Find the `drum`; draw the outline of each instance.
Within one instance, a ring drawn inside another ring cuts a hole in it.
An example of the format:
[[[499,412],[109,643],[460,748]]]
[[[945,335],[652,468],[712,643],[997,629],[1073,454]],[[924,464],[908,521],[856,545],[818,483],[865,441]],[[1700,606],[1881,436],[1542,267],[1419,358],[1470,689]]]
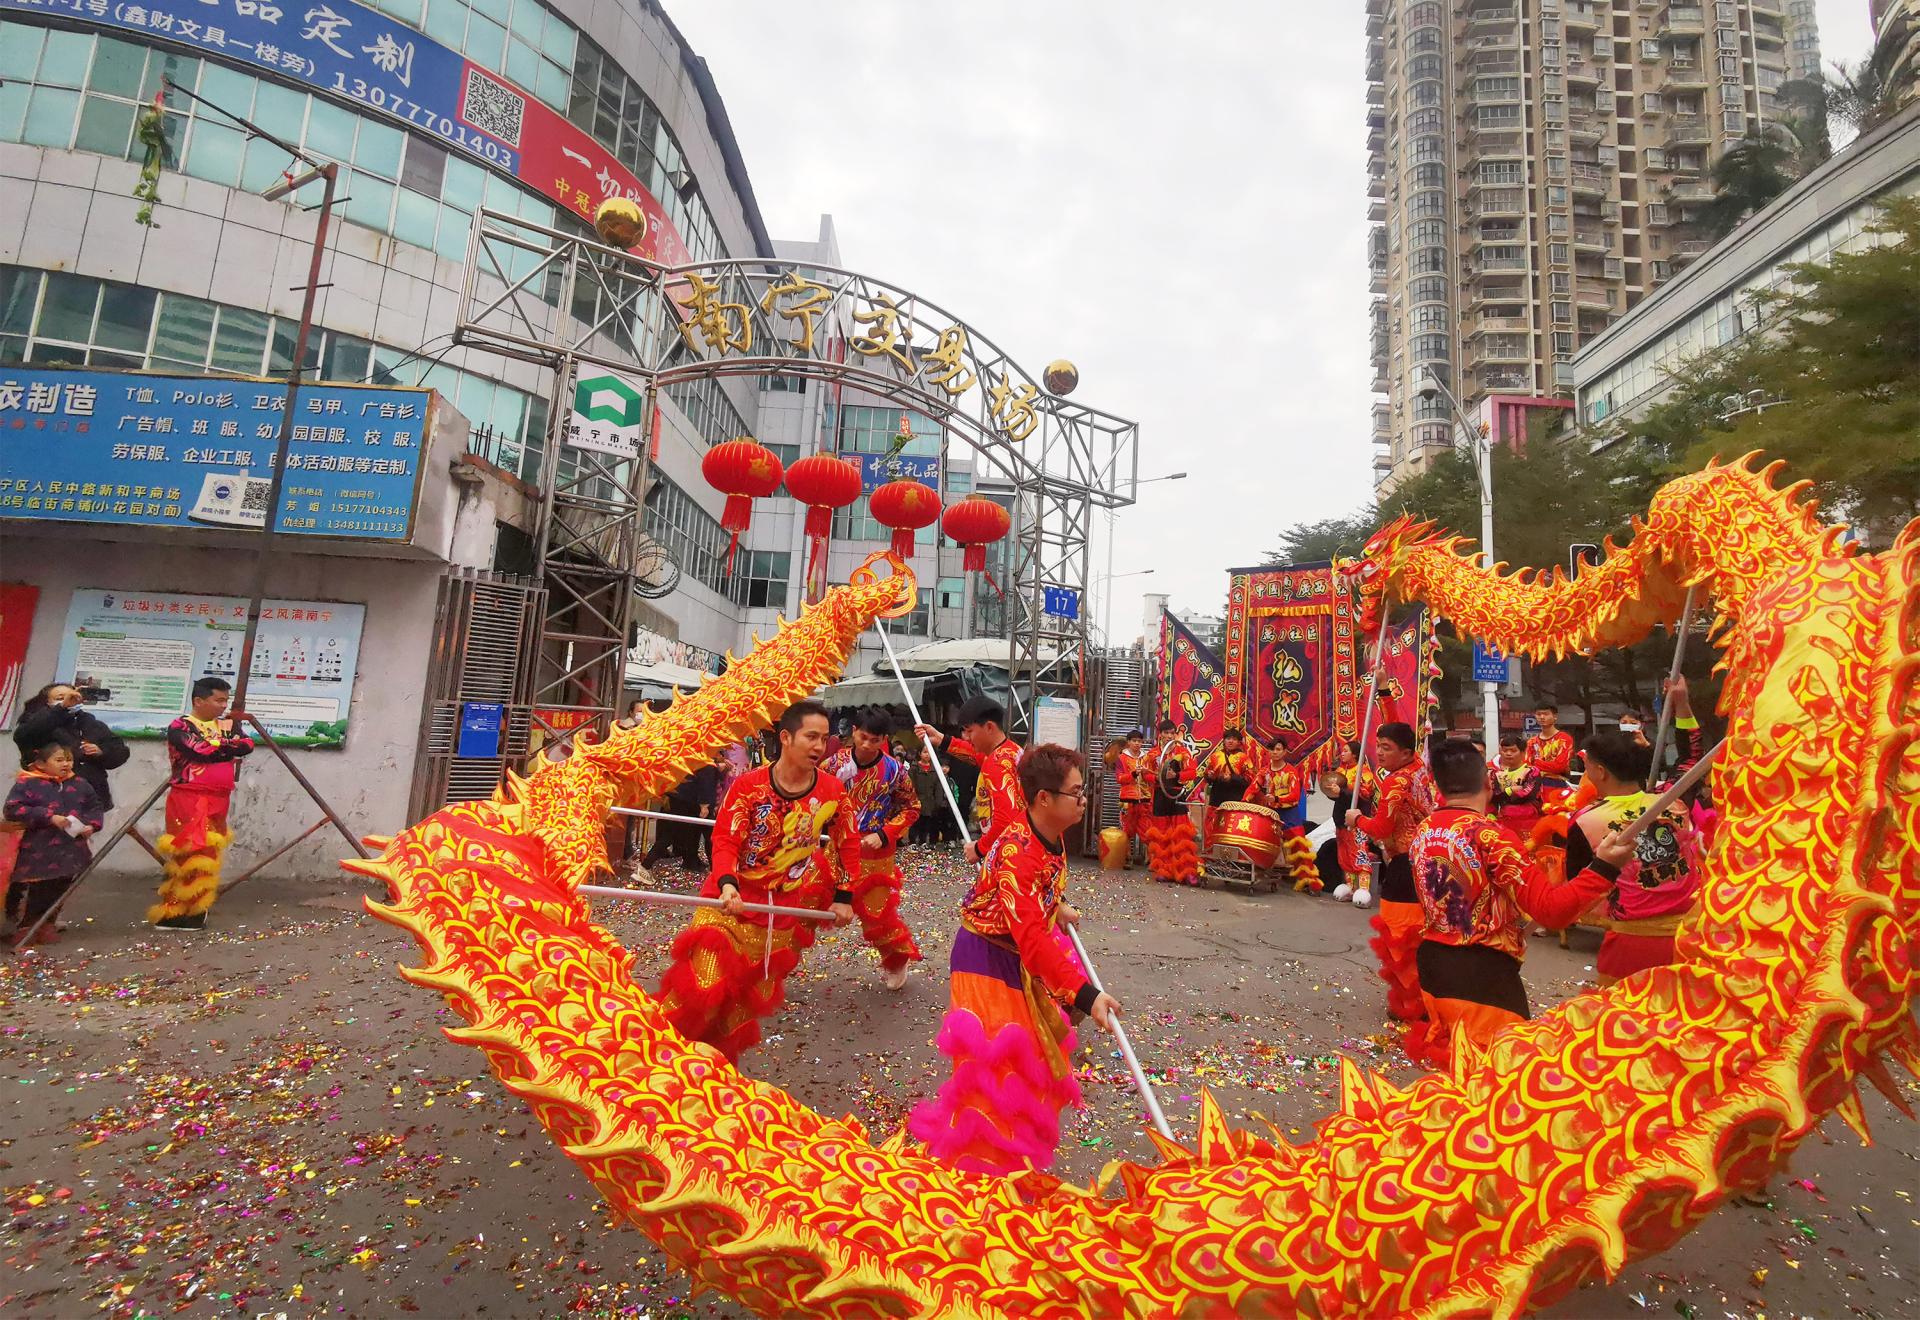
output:
[[[1242,802],[1228,802],[1215,809],[1213,833],[1209,842],[1214,847],[1235,849],[1249,862],[1258,867],[1272,867],[1278,862],[1282,851],[1282,823],[1277,812],[1257,804]]]

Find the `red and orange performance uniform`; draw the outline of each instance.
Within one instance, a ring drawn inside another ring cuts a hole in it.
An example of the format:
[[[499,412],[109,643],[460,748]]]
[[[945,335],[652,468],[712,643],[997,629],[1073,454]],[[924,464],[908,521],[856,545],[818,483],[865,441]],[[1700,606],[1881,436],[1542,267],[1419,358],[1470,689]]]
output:
[[[821,772],[806,792],[788,796],[773,781],[770,766],[749,771],[733,782],[720,809],[712,839],[712,868],[702,895],[719,898],[723,883],[732,882],[745,902],[824,910],[836,901],[852,901],[844,882],[860,864],[859,844],[841,781]],[[708,1042],[734,1061],[760,1039],[759,1020],[778,1011],[784,1002],[784,983],[814,939],[813,923],[792,916],[732,917],[714,908],[701,908],[673,943],[669,965],[657,996],[674,1027],[685,1039]]]
[[[906,767],[893,756],[879,752],[871,762],[861,765],[851,748],[844,748],[823,761],[820,771],[840,781],[861,849],[858,863],[850,878],[851,903],[866,940],[880,955],[883,969],[892,974],[923,957],[899,910],[904,881],[895,857],[901,839],[921,814],[918,797]],[[868,853],[864,842],[875,834],[883,840],[880,853]]]

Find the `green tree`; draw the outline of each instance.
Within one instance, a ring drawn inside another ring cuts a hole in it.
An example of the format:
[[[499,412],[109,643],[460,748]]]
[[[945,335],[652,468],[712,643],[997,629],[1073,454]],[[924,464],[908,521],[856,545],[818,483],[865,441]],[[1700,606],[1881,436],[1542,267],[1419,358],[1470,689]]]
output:
[[[1765,325],[1719,353],[1704,356],[1671,372],[1674,387],[1667,398],[1624,429],[1636,448],[1673,474],[1757,449],[1786,462],[1792,477],[1812,480],[1828,515],[1851,521],[1870,546],[1885,546],[1920,510],[1920,197],[1891,199],[1871,230],[1881,241],[1863,250],[1789,268],[1792,282],[1781,290],[1756,295],[1752,311]]]
[[[1725,151],[1713,165],[1710,176],[1715,195],[1699,212],[1696,222],[1708,240],[1716,243],[1732,233],[1744,220],[1767,205],[1787,189],[1798,178],[1794,153],[1776,133],[1750,135]]]

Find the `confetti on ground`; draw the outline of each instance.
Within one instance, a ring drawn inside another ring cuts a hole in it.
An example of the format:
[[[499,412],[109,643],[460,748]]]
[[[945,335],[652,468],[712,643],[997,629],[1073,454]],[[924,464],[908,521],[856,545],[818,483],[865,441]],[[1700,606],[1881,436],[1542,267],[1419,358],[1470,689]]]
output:
[[[147,898],[137,886],[108,879],[75,906],[76,927],[50,952],[0,962],[0,1186],[10,1221],[0,1248],[0,1313],[28,1317],[563,1315],[685,1320],[743,1314],[722,1300],[686,1298],[686,1281],[608,1208],[476,1053],[440,1035],[454,1020],[436,997],[404,986],[392,969],[418,956],[399,934],[357,913],[353,891],[332,877],[251,885],[220,910],[205,937],[159,939],[135,922]],[[1404,1082],[1412,1076],[1381,1006],[1363,915],[1323,898],[1163,888],[1140,876],[1076,868],[1072,881],[1094,956],[1122,999],[1140,1055],[1176,1129],[1190,1131],[1204,1090],[1236,1121],[1301,1142],[1336,1104],[1342,1054]],[[1612,1288],[1578,1293],[1550,1314],[1572,1317],[1654,1310],[1705,1318],[1903,1314],[1920,1245],[1913,1194],[1920,1137],[1873,1096],[1881,1145],[1865,1153],[1845,1130],[1813,1136],[1760,1199],[1724,1207],[1672,1251],[1629,1269]],[[966,874],[955,853],[908,851],[905,910],[925,953],[903,992],[889,993],[856,928],[830,933],[809,952],[749,1069],[825,1113],[854,1115],[882,1140],[946,1078],[931,1040],[945,1006],[944,969]],[[1083,1026],[1074,1062],[1088,1107],[1067,1117],[1057,1172],[1085,1183],[1112,1159],[1151,1157],[1138,1098],[1111,1042]],[[602,904],[600,918],[639,955],[635,974],[652,985],[681,916],[667,910]],[[1585,988],[1592,950],[1529,947],[1529,994],[1544,1004]],[[693,879],[666,865],[659,883],[690,888]]]

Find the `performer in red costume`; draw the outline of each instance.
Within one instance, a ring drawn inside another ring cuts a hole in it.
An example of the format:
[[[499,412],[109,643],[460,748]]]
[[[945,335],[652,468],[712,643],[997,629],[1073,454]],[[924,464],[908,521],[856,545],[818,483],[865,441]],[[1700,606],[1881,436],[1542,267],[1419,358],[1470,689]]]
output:
[[[1377,808],[1371,816],[1350,808],[1345,819],[1349,828],[1358,828],[1377,842],[1384,860],[1378,891],[1379,911],[1371,923],[1377,934],[1371,945],[1380,961],[1382,978],[1388,983],[1388,1011],[1400,1020],[1413,1021],[1425,1016],[1415,959],[1424,924],[1406,853],[1418,828],[1432,810],[1436,800],[1431,777],[1417,759],[1415,733],[1405,722],[1391,722],[1380,727],[1375,739],[1375,762],[1382,774]]]
[[[1525,954],[1525,926],[1530,919],[1552,926],[1567,924],[1607,893],[1634,851],[1614,835],[1601,842],[1586,865],[1568,882],[1555,885],[1530,861],[1518,837],[1486,815],[1489,800],[1483,754],[1471,743],[1459,738],[1438,743],[1431,751],[1432,773],[1444,804],[1432,813],[1411,842],[1409,856],[1424,921],[1417,957],[1420,987],[1430,1021],[1408,1033],[1405,1045],[1415,1061],[1438,1067],[1448,1062],[1456,1026],[1483,1048],[1500,1028],[1530,1016],[1520,970]]]
[[[937,750],[979,769],[972,811],[976,838],[967,858],[975,864],[983,860],[1001,832],[1022,818],[1026,805],[1016,771],[1021,748],[1004,733],[1005,709],[989,697],[977,696],[963,704],[959,713],[960,738],[950,738],[931,725],[919,724],[915,730]]]
[[[1136,839],[1144,851],[1146,829],[1149,818],[1154,774],[1154,751],[1144,746],[1144,732],[1136,729],[1130,733],[1115,762],[1115,773],[1121,810],[1120,826],[1125,837],[1126,856],[1125,869],[1132,869]]]
[[[1120,1013],[1119,1002],[1092,987],[1058,924],[1078,922],[1079,913],[1064,902],[1065,869],[1064,835],[1085,812],[1085,788],[1079,755],[1049,743],[1030,750],[1018,761],[1018,773],[1027,807],[1021,820],[1001,831],[988,863],[965,901],[950,961],[950,1007],[936,1042],[954,1069],[935,1099],[916,1108],[907,1129],[935,1158],[964,1171],[1003,1174],[1048,1168],[1059,1142],[1060,1113],[1081,1100],[1070,1062],[1074,1030],[1066,1006],[1107,1028]]]
[[[201,930],[218,893],[221,859],[232,835],[227,821],[231,795],[237,781],[237,761],[255,750],[253,740],[234,730],[233,721],[224,716],[231,698],[229,683],[217,677],[202,677],[191,689],[191,713],[172,721],[166,733],[171,773],[165,807],[166,831],[155,845],[162,858],[163,879],[147,918],[157,928],[167,930]]]
[[[1189,786],[1199,777],[1198,759],[1187,745],[1175,739],[1176,727],[1171,720],[1161,720],[1156,728],[1154,793],[1147,833],[1148,868],[1151,876],[1157,880],[1198,885],[1200,872],[1199,853],[1185,799]]]
[[[1220,743],[1207,758],[1202,772],[1207,782],[1208,799],[1203,835],[1211,839],[1214,813],[1226,802],[1252,801],[1261,777],[1261,763],[1258,754],[1249,748],[1241,730],[1233,728],[1224,731]]]
[[[1524,841],[1528,839],[1541,817],[1542,778],[1539,771],[1527,760],[1524,740],[1517,734],[1507,734],[1501,738],[1497,765],[1488,769],[1489,787],[1492,793],[1492,802],[1498,821]]]
[[[829,718],[824,704],[808,699],[789,708],[778,721],[779,758],[734,780],[720,809],[712,841],[712,870],[701,893],[723,900],[719,908],[701,907],[671,946],[671,961],[656,996],[673,1026],[688,1040],[708,1042],[734,1061],[760,1039],[759,1020],[776,1012],[784,1001],[784,982],[814,938],[812,923],[789,917],[751,917],[741,909],[743,902],[831,910],[836,926],[852,921],[851,893],[844,879],[857,873],[861,850],[840,780],[818,771],[828,738]]]
[[[1575,745],[1571,735],[1557,728],[1557,709],[1549,705],[1542,705],[1535,711],[1541,732],[1527,741],[1526,762],[1538,771],[1546,789],[1566,789],[1570,783],[1570,774]]]
[[[852,906],[868,943],[880,953],[884,983],[890,991],[905,987],[908,962],[921,960],[921,952],[899,912],[903,881],[895,856],[900,840],[921,814],[918,797],[906,766],[886,752],[893,722],[884,712],[870,711],[859,717],[851,733],[851,745],[825,759],[820,769],[841,782],[860,842],[861,859],[851,881]]]

